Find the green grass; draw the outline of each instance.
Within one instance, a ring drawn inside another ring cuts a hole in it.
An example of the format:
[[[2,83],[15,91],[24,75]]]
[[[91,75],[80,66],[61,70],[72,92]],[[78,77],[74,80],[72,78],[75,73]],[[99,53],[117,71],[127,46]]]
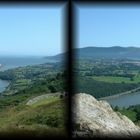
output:
[[[66,99],[65,98],[61,99],[57,97],[50,97],[52,98],[47,98],[39,101],[31,106],[29,106],[25,105],[25,102],[22,103],[15,106],[8,106],[7,108],[3,109],[0,110],[0,135],[3,134],[8,134],[13,135],[13,134],[17,135],[17,133],[21,134],[21,135],[25,133],[25,134],[30,135],[34,134],[34,136],[39,136],[43,135],[48,136],[54,135],[52,136],[66,136],[66,125],[67,113],[66,109],[67,109],[66,103]]]
[[[92,77],[94,80],[99,81],[110,83],[124,83],[122,82],[127,83],[139,83],[140,81],[140,75],[137,76],[136,77],[135,75],[134,80],[130,80],[132,79],[126,77],[122,77],[108,76],[96,76]]]
[[[0,131],[0,137],[7,138],[31,138],[29,137],[34,138],[43,138],[41,137],[46,138],[44,137],[49,138],[60,138],[60,137],[64,138],[68,138],[68,133],[67,135],[66,129],[62,128],[42,128],[42,126],[35,126],[35,125],[31,127],[27,126],[23,126],[20,128],[14,126],[14,127],[11,126],[6,128],[5,130]]]
[[[29,79],[20,79],[16,80],[16,83],[19,84],[27,84],[31,82],[31,80]]]
[[[40,106],[40,105],[53,103],[60,100],[60,98],[56,96],[55,97],[51,96],[49,98],[48,96],[46,100],[46,98],[42,99],[37,102],[34,103],[30,106],[35,107]]]

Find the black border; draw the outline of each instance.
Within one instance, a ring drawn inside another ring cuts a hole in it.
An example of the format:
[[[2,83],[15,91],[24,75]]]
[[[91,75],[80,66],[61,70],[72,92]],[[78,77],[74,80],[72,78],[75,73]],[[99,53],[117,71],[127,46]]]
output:
[[[73,27],[72,27],[74,31],[73,32],[74,36],[73,34],[73,49],[76,49],[77,48],[78,40],[77,41],[78,37],[78,29],[76,28],[78,25],[78,7],[91,7],[89,8],[96,6],[104,6],[113,7],[111,6],[116,7],[114,6],[119,7],[128,7],[126,6],[133,7],[139,7],[140,9],[140,1],[134,0],[133,1],[123,0],[118,1],[116,0],[73,0],[74,5],[73,12],[73,17],[72,19],[74,20]],[[73,139],[107,139],[104,137],[105,138],[101,137],[86,137],[88,138],[80,137],[73,137]],[[109,139],[128,139],[126,138],[119,138],[115,137],[117,138],[106,138]],[[137,138],[139,139],[140,137],[138,136],[139,137],[135,136],[137,137],[132,137],[132,139],[137,139]],[[75,88],[73,85],[73,91],[74,89],[73,93],[75,93],[74,90],[75,92]],[[75,55],[74,53],[73,58],[75,58],[76,53]],[[131,137],[128,138],[131,139]],[[72,128],[71,130],[73,130]],[[73,79],[74,81],[74,78]]]
[[[67,76],[66,78],[66,83],[68,86],[68,92],[70,93],[71,87],[69,83],[71,78],[70,79],[71,71],[71,42],[70,40],[71,36],[70,34],[71,30],[69,17],[71,17],[71,8],[70,4],[72,3],[68,3],[68,0],[45,0],[47,1],[39,0],[41,1],[33,0],[35,1],[29,0],[20,0],[14,1],[7,0],[3,1],[0,1],[0,6],[9,6],[20,7],[24,6],[29,7],[31,6],[36,7],[34,6],[41,7],[51,7],[63,6],[64,4],[64,9],[62,10],[63,14],[62,16],[63,24],[62,22],[63,33],[62,38],[63,36],[63,42],[62,46],[65,52],[68,52],[68,55],[64,58],[65,60],[65,64],[68,78]],[[68,116],[65,117],[68,117],[68,126],[66,126],[67,136],[62,137],[56,136],[50,136],[44,137],[46,136],[35,137],[28,135],[20,135],[22,134],[16,135],[4,135],[6,134],[0,135],[0,138],[18,138],[16,139],[23,138],[36,138],[34,139],[43,138],[48,138],[53,139],[66,138],[71,137],[71,120],[70,115],[71,105],[70,96],[67,97],[69,97],[68,102]]]
[[[68,120],[69,132],[69,138],[71,138],[71,95],[72,89],[71,91],[72,83],[73,83],[72,80],[72,55],[73,57],[72,52],[72,30],[73,32],[72,28],[73,30],[72,25],[72,2],[70,1],[68,1],[67,13],[66,15],[67,23],[66,21],[67,25],[66,23],[67,31],[67,39],[66,43],[67,41],[68,51],[67,57],[68,63],[67,62],[68,66],[67,64],[68,76],[67,78],[68,82],[68,86],[69,98],[68,102],[69,114]]]

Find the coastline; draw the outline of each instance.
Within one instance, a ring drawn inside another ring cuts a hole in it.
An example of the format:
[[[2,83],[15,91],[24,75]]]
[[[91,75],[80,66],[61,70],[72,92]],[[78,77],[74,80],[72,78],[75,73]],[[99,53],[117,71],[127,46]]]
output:
[[[2,95],[3,92],[9,87],[10,83],[10,81],[6,80],[0,79],[0,84],[2,84],[2,86],[0,86],[0,94]],[[4,65],[0,64],[0,68],[4,67],[2,66]]]
[[[115,95],[108,96],[99,98],[98,100],[104,100],[116,98],[127,94],[131,94],[140,90],[140,87],[127,91],[120,93],[119,93]]]
[[[10,83],[9,81],[0,79],[0,86],[1,84],[0,89],[0,94],[2,95],[3,92],[9,87]]]

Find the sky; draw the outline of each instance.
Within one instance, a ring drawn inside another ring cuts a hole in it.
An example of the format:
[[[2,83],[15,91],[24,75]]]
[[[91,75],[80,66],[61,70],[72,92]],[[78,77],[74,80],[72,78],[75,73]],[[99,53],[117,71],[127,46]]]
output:
[[[0,9],[0,55],[22,55],[43,56],[48,56],[57,54],[63,52],[63,27],[62,29],[63,21],[63,11],[64,5],[60,6],[55,6],[51,7],[47,6],[31,6],[33,7],[27,6],[14,6],[16,7],[8,6],[1,6]]]
[[[132,6],[89,6],[91,7],[83,6],[77,6],[77,26],[77,47],[81,47],[80,48],[89,46],[104,47],[119,46],[126,47],[131,46],[140,47],[140,7]]]

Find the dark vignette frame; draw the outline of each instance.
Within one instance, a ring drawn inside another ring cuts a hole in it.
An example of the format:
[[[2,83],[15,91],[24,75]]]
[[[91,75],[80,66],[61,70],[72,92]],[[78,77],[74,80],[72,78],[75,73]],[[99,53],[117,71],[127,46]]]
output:
[[[130,6],[135,7],[133,6],[138,7],[140,7],[140,1],[135,0],[131,1],[127,0],[122,0],[124,1],[118,0],[119,1],[115,0],[114,1],[108,0],[73,0],[74,5],[73,10],[73,21],[74,19],[73,25],[72,27],[74,31],[73,32],[74,36],[73,34],[73,49],[77,50],[76,49],[78,44],[78,32],[77,34],[78,30],[77,28],[78,24],[78,8],[76,6],[86,7],[90,7],[90,8],[94,6],[110,6],[108,7],[115,6],[113,7],[117,6],[124,7]],[[73,85],[73,89],[72,93],[75,94],[76,88],[75,84]],[[73,58],[77,59],[76,58],[76,51],[74,51],[73,56]],[[73,82],[75,83],[75,76],[76,76],[73,72]],[[72,124],[71,134],[73,134],[73,131],[74,129]],[[87,138],[90,139],[95,139],[99,137],[95,137],[95,138]],[[71,120],[73,120],[73,115],[71,115]],[[87,139],[85,138],[79,137],[81,138],[79,139]],[[137,137],[136,135],[136,139],[139,138],[140,138],[139,136]],[[103,138],[99,138],[100,139],[105,139]],[[107,139],[111,139],[113,138],[109,138]],[[124,139],[126,138],[121,137]],[[73,109],[73,108],[74,107],[70,108]],[[73,62],[72,64],[74,64]],[[77,139],[76,137],[75,139]],[[117,139],[116,137],[115,139]]]
[[[26,6],[28,7],[33,6],[39,6],[46,7],[60,6],[64,5],[64,9],[61,11],[63,11],[62,15],[63,21],[62,25],[63,31],[63,37],[62,35],[63,41],[63,45],[62,45],[64,52],[68,52],[66,56],[64,56],[65,63],[66,79],[65,78],[66,82],[68,91],[69,94],[70,92],[70,84],[68,84],[72,81],[70,80],[71,74],[71,54],[70,47],[71,49],[71,44],[70,37],[71,39],[70,32],[71,30],[69,16],[71,17],[70,3],[66,0],[45,0],[47,1],[39,0],[40,1],[34,0],[27,0],[29,1],[23,0],[18,1],[14,0],[13,1],[7,0],[2,0],[4,1],[0,1],[0,5],[3,6],[18,6],[16,7],[21,6],[19,7]],[[70,127],[69,127],[71,124],[70,114],[71,106],[70,97],[68,94],[68,103],[66,103],[68,110],[67,108],[67,112],[68,116],[66,116],[67,120],[66,125],[67,137],[69,136],[70,138],[71,134]],[[27,135],[10,135],[4,136],[6,135],[0,135],[0,138],[36,138],[38,137],[33,137],[29,135],[25,136]],[[50,138],[54,139],[56,138],[58,139],[60,137],[55,137],[55,133],[54,136],[50,136],[46,138]],[[44,138],[46,137],[42,136],[38,138]]]

